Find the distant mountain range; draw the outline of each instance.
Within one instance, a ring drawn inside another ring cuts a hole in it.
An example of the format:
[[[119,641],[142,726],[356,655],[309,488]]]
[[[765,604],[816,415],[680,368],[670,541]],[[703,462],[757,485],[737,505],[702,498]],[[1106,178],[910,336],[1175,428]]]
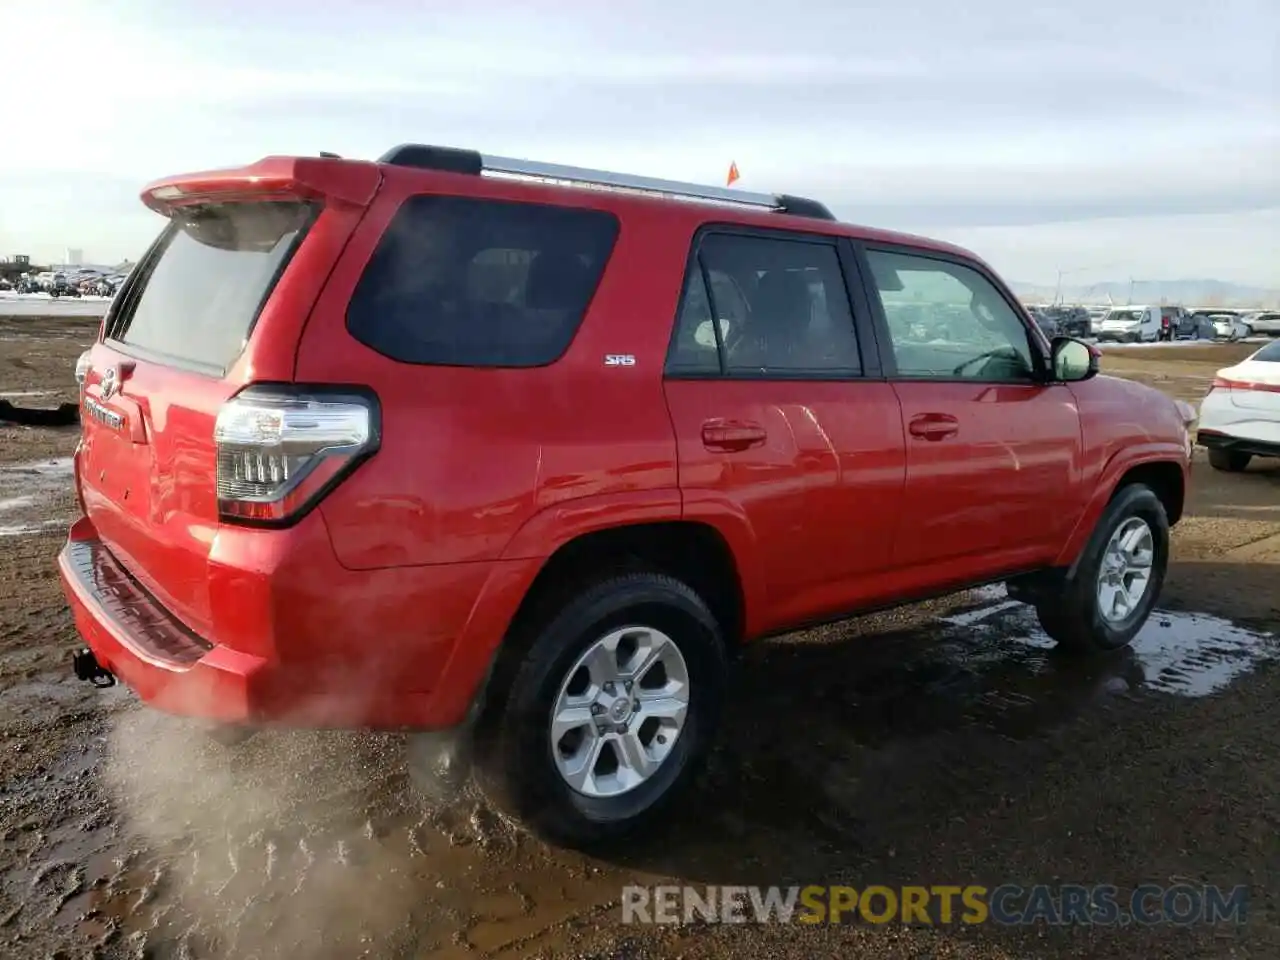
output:
[[[1258,287],[1211,279],[1185,279],[1158,281],[1109,281],[1100,283],[1062,286],[1060,296],[1066,302],[1102,303],[1113,302],[1117,304],[1134,303],[1163,303],[1194,306],[1280,307],[1280,289]],[[1051,302],[1058,292],[1055,285],[1012,282],[1013,291],[1026,302]]]

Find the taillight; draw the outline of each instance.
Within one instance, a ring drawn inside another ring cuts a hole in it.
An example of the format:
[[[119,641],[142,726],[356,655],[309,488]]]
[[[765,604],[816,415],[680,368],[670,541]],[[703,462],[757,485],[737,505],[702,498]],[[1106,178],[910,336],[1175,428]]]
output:
[[[86,350],[78,358],[75,367],[75,377],[80,388],[83,389],[87,375],[90,371],[91,367],[91,351]]]
[[[83,450],[83,437],[77,443],[72,457],[73,465],[73,482],[76,502],[82,516],[87,514],[87,509],[84,498],[81,469]]]
[[[1245,391],[1273,392],[1280,393],[1280,384],[1272,384],[1238,380],[1219,377],[1215,377],[1212,384],[1212,388],[1220,388]]]
[[[247,388],[225,403],[218,415],[214,431],[217,454],[217,494],[220,519],[231,522],[280,526],[295,521],[358,465],[377,450],[380,440],[379,406],[373,393],[359,388],[257,385]]]

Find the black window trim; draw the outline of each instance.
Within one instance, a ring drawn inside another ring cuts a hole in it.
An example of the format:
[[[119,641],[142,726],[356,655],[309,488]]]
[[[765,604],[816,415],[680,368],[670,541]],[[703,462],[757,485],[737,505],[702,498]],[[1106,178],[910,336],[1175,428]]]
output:
[[[543,200],[526,200],[480,194],[444,193],[415,189],[394,201],[395,206],[378,230],[371,250],[364,262],[343,308],[343,329],[361,346],[390,361],[410,367],[427,368],[435,367],[465,370],[532,370],[548,368],[558,363],[568,355],[592,315],[593,307],[617,254],[623,231],[623,224],[619,215],[611,209]],[[409,360],[389,354],[359,337],[351,328],[351,303],[363,277],[391,226],[403,208],[412,201],[421,198],[458,199],[507,205],[516,205],[575,211],[594,214],[607,218],[613,225],[613,237],[590,295],[571,335],[559,353],[542,363],[511,364],[446,362]]]
[[[1042,386],[1056,382],[1051,375],[1050,359],[1044,335],[1003,281],[991,270],[973,259],[943,251],[903,244],[878,241],[873,242],[853,241],[852,245],[859,268],[866,279],[865,288],[877,335],[881,362],[885,378],[894,382],[931,383],[958,383],[999,386]],[[919,376],[905,375],[898,372],[891,334],[878,290],[874,286],[874,278],[867,255],[869,251],[880,252],[938,261],[970,269],[988,281],[1013,312],[1026,333],[1035,369],[1032,379],[993,379],[958,376]]]
[[[215,379],[222,379],[239,362],[267,303],[275,293],[280,281],[323,210],[323,204],[299,198],[285,197],[276,202],[296,203],[307,209],[307,215],[284,256],[266,286],[244,335],[244,343],[225,366],[172,355],[126,342],[119,338],[121,318],[126,317],[131,323],[133,312],[155,269],[179,229],[178,222],[171,218],[136,265],[104,317],[101,341],[123,355]],[[254,199],[226,201],[224,205],[239,203],[248,204],[270,202],[275,198]]]
[[[882,379],[879,349],[857,263],[844,235],[783,228],[756,227],[730,222],[707,222],[698,227],[691,240],[665,358],[663,376],[667,380],[733,380],[775,382],[859,382]],[[717,343],[718,371],[671,370],[671,363],[680,329],[681,313],[692,282],[696,279],[703,284],[713,321],[717,314],[709,277],[700,255],[703,239],[710,235],[729,236],[824,245],[835,252],[848,305],[861,366],[861,373],[843,370],[826,373],[773,371],[757,372],[728,371],[718,324],[713,322],[712,327]]]

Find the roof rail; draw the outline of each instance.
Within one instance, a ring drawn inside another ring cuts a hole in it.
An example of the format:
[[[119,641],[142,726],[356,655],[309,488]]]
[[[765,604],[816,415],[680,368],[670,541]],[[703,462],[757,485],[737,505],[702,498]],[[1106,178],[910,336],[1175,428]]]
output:
[[[563,183],[760,209],[817,219],[836,220],[830,210],[818,201],[802,197],[751,192],[579,167],[481,154],[473,150],[417,144],[402,144],[384,153],[377,162],[403,166],[448,172]]]

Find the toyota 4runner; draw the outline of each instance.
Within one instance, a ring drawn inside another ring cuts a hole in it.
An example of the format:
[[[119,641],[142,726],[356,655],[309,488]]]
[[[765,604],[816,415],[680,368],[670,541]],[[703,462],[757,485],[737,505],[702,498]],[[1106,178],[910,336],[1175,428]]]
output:
[[[172,177],[146,187],[142,200],[169,221],[118,295],[79,366],[83,430],[74,465],[80,508],[58,563],[84,648],[73,659],[81,678],[124,682],[153,707],[233,727],[270,724],[461,732],[470,766],[494,801],[545,835],[575,844],[609,837],[655,816],[695,774],[713,738],[731,657],[746,641],[993,581],[1036,608],[1045,631],[1066,650],[1083,654],[1124,647],[1148,618],[1166,572],[1170,528],[1182,515],[1190,454],[1186,411],[1153,389],[1098,375],[1099,354],[1078,339],[1046,340],[991,268],[962,248],[839,222],[814,200],[668,182],[409,144],[372,161],[270,157],[248,167]]]

